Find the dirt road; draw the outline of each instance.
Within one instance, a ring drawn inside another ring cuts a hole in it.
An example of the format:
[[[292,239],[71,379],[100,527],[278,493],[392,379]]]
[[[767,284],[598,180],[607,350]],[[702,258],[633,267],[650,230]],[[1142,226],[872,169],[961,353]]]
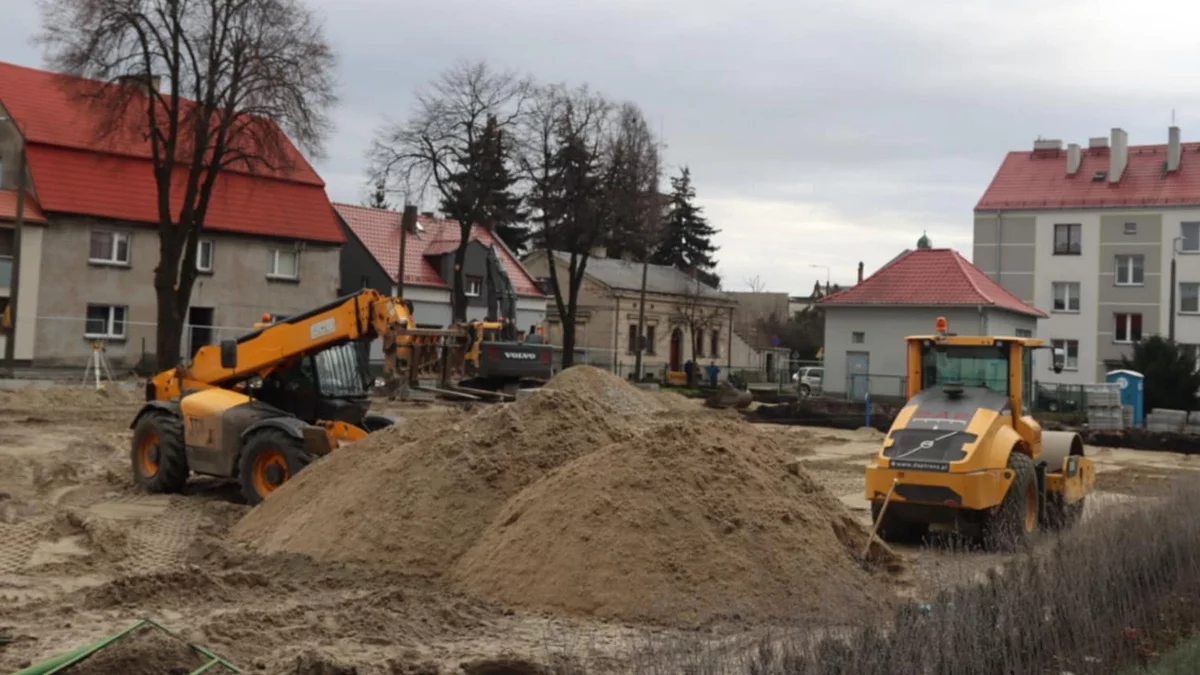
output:
[[[237,503],[237,487],[216,480],[194,479],[183,496],[144,495],[131,486],[128,463],[129,423],[137,407],[137,392],[100,394],[85,389],[66,392],[0,394],[0,633],[15,640],[0,650],[0,672],[9,672],[129,626],[141,617],[152,617],[251,671],[270,673],[339,672],[320,665],[339,662],[359,664],[358,673],[457,673],[464,662],[515,656],[545,663],[560,657],[587,664],[593,672],[621,666],[634,648],[687,636],[680,632],[527,612],[449,593],[424,581],[363,571],[350,565],[319,564],[297,555],[258,555],[228,540],[227,531],[248,509]],[[815,476],[865,521],[870,517],[860,493],[862,468],[879,441],[878,433],[763,425],[795,447]],[[1102,493],[1095,501],[1096,509],[1116,500],[1151,497],[1169,475],[1200,467],[1200,462],[1172,454],[1088,449],[1099,465]],[[997,562],[989,556],[962,557],[912,550],[925,590]],[[383,410],[403,418],[418,416],[430,408],[398,407]]]

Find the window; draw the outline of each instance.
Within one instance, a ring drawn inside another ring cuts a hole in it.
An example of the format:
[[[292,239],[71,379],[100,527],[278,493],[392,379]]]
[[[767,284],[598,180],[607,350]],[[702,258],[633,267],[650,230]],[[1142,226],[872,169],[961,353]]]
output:
[[[1008,395],[1008,351],[992,346],[922,346],[922,368],[924,389],[952,382],[961,384],[966,387],[983,387],[1000,394]]]
[[[1126,222],[1124,225],[1124,234],[1129,235],[1133,235],[1137,233],[1137,222]]]
[[[632,354],[637,352],[637,344],[638,332],[636,324],[630,324],[629,327],[627,343],[627,351]]]
[[[1178,311],[1182,313],[1196,313],[1200,312],[1200,283],[1192,282],[1179,283],[1179,293],[1180,301]]]
[[[656,353],[655,348],[655,325],[646,325],[645,328],[646,337],[645,352],[652,355]]]
[[[482,279],[479,277],[473,277],[469,276],[465,278],[465,295],[469,297],[479,297],[481,293],[482,283]]]
[[[1144,255],[1116,255],[1116,285],[1144,285]]]
[[[852,332],[852,343],[857,344],[861,344],[865,343],[865,332]]]
[[[211,273],[213,269],[213,259],[214,241],[207,239],[199,241],[197,246],[196,267],[197,271]]]
[[[1059,255],[1079,255],[1081,252],[1081,224],[1055,224],[1054,229],[1054,254]]]
[[[1114,340],[1116,342],[1127,343],[1140,341],[1142,337],[1142,315],[1133,313],[1115,313]]]
[[[1181,231],[1182,239],[1179,250],[1183,252],[1200,252],[1200,222],[1186,222],[1181,224]]]
[[[0,228],[0,257],[12,257],[14,254],[15,243],[14,238],[14,230],[7,228]]]
[[[1080,311],[1080,282],[1053,282],[1052,286],[1053,292],[1053,311],[1060,312],[1076,312]]]
[[[285,279],[298,279],[299,251],[284,249],[273,249],[271,253],[271,264],[268,276],[272,278]]]
[[[96,230],[91,232],[89,252],[89,262],[104,264],[128,265],[130,261],[129,235],[123,232],[105,231]]]
[[[120,339],[125,337],[126,311],[125,307],[103,305],[94,305],[88,304],[87,309],[85,328],[85,338],[115,338]]]
[[[1079,344],[1078,340],[1055,339],[1051,341],[1052,348],[1057,349],[1063,349],[1065,353],[1064,366],[1065,371],[1078,371],[1079,349]],[[1053,369],[1053,362],[1051,359],[1050,368]]]
[[[720,357],[720,332],[718,328],[711,331],[710,346],[710,355],[713,357]]]
[[[1023,338],[1029,338],[1033,337],[1033,331],[1029,329],[1015,329],[1015,336]]]

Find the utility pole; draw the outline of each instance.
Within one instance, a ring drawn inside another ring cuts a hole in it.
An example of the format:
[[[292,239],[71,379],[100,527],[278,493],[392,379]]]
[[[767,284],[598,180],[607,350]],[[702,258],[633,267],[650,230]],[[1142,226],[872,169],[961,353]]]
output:
[[[1172,243],[1172,249],[1170,265],[1170,290],[1169,295],[1170,299],[1169,316],[1168,337],[1170,341],[1175,341],[1175,330],[1177,306],[1176,294],[1177,292],[1177,276],[1176,253],[1178,249],[1178,245],[1181,238],[1177,236]]]
[[[15,351],[18,320],[18,301],[20,289],[20,267],[26,184],[26,157],[24,139],[20,138],[21,145],[18,156],[17,198],[15,219],[13,260],[11,270],[10,293],[8,311],[10,320],[7,332],[4,358],[6,375],[12,378],[15,374]]]
[[[659,188],[660,168],[662,147],[660,126],[659,142],[655,152],[650,185],[650,202],[647,209],[641,213],[646,218],[641,235],[642,251],[642,273],[638,305],[637,338],[635,342],[635,381],[641,382],[643,378],[643,355],[646,348],[645,311],[648,277],[649,258],[658,242],[660,231],[662,227],[662,218]]]

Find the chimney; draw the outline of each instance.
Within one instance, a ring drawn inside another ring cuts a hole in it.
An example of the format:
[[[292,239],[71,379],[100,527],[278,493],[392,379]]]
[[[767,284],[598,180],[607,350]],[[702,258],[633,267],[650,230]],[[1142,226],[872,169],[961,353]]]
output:
[[[137,87],[148,95],[159,92],[161,84],[161,76],[152,74],[143,74],[141,75],[126,75],[118,77],[118,81],[122,84]]]
[[[1067,173],[1070,177],[1076,175],[1080,168],[1082,156],[1081,153],[1081,148],[1079,144],[1072,143],[1068,145],[1067,156]]]
[[[589,253],[590,257],[595,258],[601,259],[607,257],[607,251],[606,247],[602,246],[596,246],[591,249]]]
[[[1091,137],[1089,140],[1089,149],[1097,149],[1108,148],[1108,137]]]
[[[1110,169],[1108,179],[1110,183],[1118,183],[1120,180],[1127,163],[1127,133],[1123,130],[1119,128],[1113,128],[1111,132],[1111,144]]]
[[[857,274],[857,282],[862,284],[864,272],[864,264],[861,260],[858,265]]]
[[[432,211],[424,211],[419,214],[423,217],[429,219],[435,219],[435,213]]]
[[[1180,165],[1181,153],[1180,128],[1173,125],[1169,127],[1167,169],[1167,173],[1178,171]]]
[[[1057,139],[1039,139],[1035,140],[1033,149],[1036,151],[1060,151],[1062,147],[1062,141]]]

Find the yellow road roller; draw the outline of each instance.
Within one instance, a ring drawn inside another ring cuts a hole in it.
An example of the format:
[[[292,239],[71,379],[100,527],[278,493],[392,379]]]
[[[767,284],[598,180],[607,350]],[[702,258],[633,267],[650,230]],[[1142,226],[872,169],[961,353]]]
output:
[[[878,453],[866,468],[865,497],[871,502],[873,520],[880,538],[893,543],[916,543],[923,539],[934,524],[980,537],[988,550],[1010,551],[1028,546],[1038,529],[1057,529],[1076,523],[1095,484],[1095,471],[1078,433],[1044,431],[1032,415],[1034,350],[1050,349],[1054,372],[1062,372],[1064,354],[1033,338],[952,334],[944,317],[937,318],[933,335],[907,336],[906,403],[898,413]]]

